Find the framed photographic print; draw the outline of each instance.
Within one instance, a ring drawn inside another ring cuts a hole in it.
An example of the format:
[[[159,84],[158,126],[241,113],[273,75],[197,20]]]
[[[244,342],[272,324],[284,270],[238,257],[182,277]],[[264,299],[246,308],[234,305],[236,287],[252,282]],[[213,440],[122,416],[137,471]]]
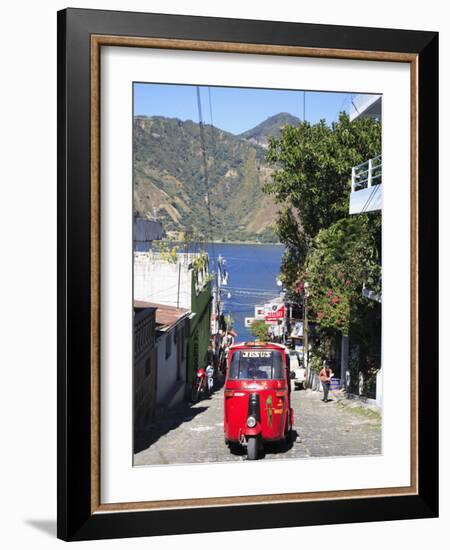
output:
[[[437,223],[438,33],[427,32],[74,9],[58,13],[58,310],[58,537],[77,540],[433,517],[438,513]]]

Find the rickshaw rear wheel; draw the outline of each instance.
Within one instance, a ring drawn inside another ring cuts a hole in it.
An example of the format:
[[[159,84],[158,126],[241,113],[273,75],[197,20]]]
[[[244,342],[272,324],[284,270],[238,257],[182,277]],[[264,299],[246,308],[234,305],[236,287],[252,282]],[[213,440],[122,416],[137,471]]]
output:
[[[257,460],[258,456],[258,451],[259,445],[258,438],[254,436],[248,438],[247,443],[247,451],[248,459],[251,460]]]
[[[284,437],[284,442],[287,444],[291,443],[293,439],[293,429],[290,417],[289,420],[289,421],[286,426]]]
[[[292,428],[287,432],[286,432],[284,440],[284,444],[289,446],[293,441],[293,433]]]

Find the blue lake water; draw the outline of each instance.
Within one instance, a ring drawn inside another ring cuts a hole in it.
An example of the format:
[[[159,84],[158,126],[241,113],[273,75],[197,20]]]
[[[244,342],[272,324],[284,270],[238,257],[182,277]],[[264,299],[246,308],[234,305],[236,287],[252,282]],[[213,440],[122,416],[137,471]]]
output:
[[[207,247],[211,263],[211,269],[217,271],[217,259],[220,254],[225,260],[225,267],[229,274],[227,286],[222,286],[222,294],[225,314],[231,313],[234,320],[234,328],[237,333],[236,341],[242,341],[254,339],[245,326],[244,317],[254,317],[254,305],[263,305],[273,298],[278,296],[281,290],[276,281],[279,274],[282,255],[285,247],[278,245],[226,244],[209,243]]]
[[[217,258],[221,255],[225,261],[224,266],[228,273],[228,284],[222,287],[221,293],[224,305],[224,314],[231,314],[234,321],[234,329],[237,333],[236,341],[254,340],[249,330],[245,328],[245,317],[254,317],[254,305],[263,305],[279,295],[281,290],[276,281],[279,275],[281,260],[284,250],[283,245],[269,245],[212,243],[192,245],[191,251],[198,251],[207,249],[210,260],[210,271],[217,271]],[[138,244],[137,250],[146,251],[149,246]]]

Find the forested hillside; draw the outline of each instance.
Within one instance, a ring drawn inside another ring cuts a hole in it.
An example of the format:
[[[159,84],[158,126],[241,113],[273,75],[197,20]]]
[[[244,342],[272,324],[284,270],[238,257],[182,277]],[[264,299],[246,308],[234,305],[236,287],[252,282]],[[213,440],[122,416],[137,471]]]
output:
[[[204,132],[207,163],[209,202],[209,211],[200,136],[200,127],[197,123],[173,118],[139,116],[134,121],[134,209],[142,216],[156,216],[163,224],[167,234],[175,238],[184,237],[220,241],[244,241],[277,242],[271,227],[276,217],[277,208],[272,198],[262,192],[262,187],[272,172],[265,160],[266,151],[252,139],[247,139],[243,136],[236,136],[209,125],[204,125]],[[273,120],[267,127],[269,134],[278,132]],[[260,140],[264,130],[257,127],[257,135]],[[282,116],[280,120],[286,124],[286,117]]]

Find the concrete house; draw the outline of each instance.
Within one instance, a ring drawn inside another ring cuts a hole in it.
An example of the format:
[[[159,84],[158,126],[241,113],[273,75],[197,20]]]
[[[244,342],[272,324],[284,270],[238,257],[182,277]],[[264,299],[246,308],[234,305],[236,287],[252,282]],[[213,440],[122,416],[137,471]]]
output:
[[[187,312],[187,321],[184,334],[186,350],[186,361],[183,377],[186,395],[198,367],[205,364],[208,345],[210,340],[211,328],[211,305],[212,299],[211,282],[208,271],[208,258],[206,254],[194,253],[178,253],[170,259],[159,253],[152,253],[134,252],[134,299],[154,304],[159,308],[165,307]]]
[[[155,339],[154,350],[155,364],[154,393],[155,407],[159,413],[176,405],[183,400],[185,394],[186,374],[186,335],[189,329],[189,314],[188,310],[160,304],[140,301],[134,301],[136,307],[155,310]]]

